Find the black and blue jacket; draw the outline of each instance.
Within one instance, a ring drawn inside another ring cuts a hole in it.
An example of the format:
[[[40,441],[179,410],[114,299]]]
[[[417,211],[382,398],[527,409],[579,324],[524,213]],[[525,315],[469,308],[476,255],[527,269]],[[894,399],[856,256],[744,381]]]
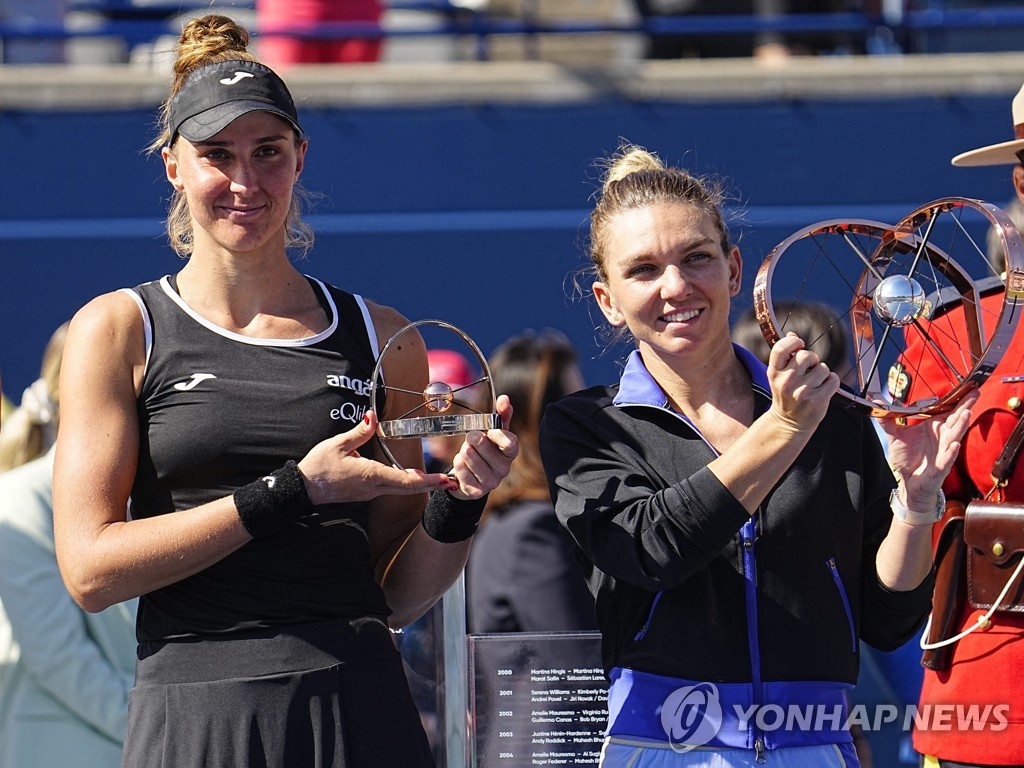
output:
[[[706,467],[717,455],[690,421],[674,411],[634,350],[616,387],[592,387],[549,406],[541,428],[540,448],[559,519],[571,535],[593,595],[603,640],[603,663],[611,681],[609,733],[667,739],[658,720],[666,695],[683,686],[712,683],[724,703],[743,707],[810,702],[840,705],[859,674],[859,639],[883,650],[898,648],[922,625],[930,606],[932,578],[910,592],[893,592],[879,582],[874,558],[892,520],[888,501],[895,482],[871,421],[836,398],[807,446],[752,517]],[[714,745],[746,747],[849,741],[843,727],[825,735],[776,731],[767,735],[748,728],[730,734],[727,722]],[[771,403],[765,366],[744,349],[735,351],[750,373],[759,416]]]

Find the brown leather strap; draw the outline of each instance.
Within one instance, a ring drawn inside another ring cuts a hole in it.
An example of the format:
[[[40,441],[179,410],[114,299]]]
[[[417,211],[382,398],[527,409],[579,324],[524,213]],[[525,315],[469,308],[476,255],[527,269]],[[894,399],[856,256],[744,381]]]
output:
[[[993,464],[991,473],[993,480],[998,487],[1006,486],[1015,462],[1024,444],[1024,413],[1022,413],[1015,426],[1003,449]]]
[[[955,501],[948,501],[946,515],[940,523],[941,528],[935,552],[935,582],[930,631],[925,640],[929,643],[936,643],[956,633],[961,612],[967,599],[966,576],[966,545],[963,535],[965,504]],[[941,672],[949,669],[955,644],[949,644],[942,647],[924,650],[921,663],[924,667]]]

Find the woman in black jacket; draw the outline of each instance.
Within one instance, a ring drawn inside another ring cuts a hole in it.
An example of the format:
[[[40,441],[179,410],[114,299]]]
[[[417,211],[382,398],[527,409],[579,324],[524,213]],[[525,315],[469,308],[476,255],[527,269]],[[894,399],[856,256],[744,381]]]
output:
[[[958,452],[970,402],[950,414],[890,432],[889,465],[868,418],[832,403],[840,380],[794,333],[776,342],[767,366],[729,340],[730,303],[741,287],[742,263],[738,247],[729,243],[719,196],[706,183],[636,147],[624,147],[610,165],[591,220],[590,245],[596,279],[591,288],[605,319],[635,341],[618,385],[584,390],[548,408],[539,444],[559,517],[581,552],[603,636],[603,661],[611,682],[604,766],[745,766],[765,761],[786,766],[858,765],[846,721],[845,692],[858,678],[858,639],[892,649],[908,639],[928,613],[931,590],[930,524],[944,507],[939,488]]]

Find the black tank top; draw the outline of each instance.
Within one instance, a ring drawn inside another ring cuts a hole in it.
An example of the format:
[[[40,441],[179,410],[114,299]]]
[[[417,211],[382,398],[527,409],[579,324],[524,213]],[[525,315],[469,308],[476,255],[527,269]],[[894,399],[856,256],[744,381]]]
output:
[[[138,519],[189,509],[226,495],[283,465],[289,459],[300,460],[316,443],[356,425],[367,410],[377,345],[368,310],[361,298],[308,278],[332,323],[313,338],[278,340],[246,338],[217,327],[194,312],[179,296],[171,276],[127,291],[139,302],[146,325],[147,365],[137,409],[140,428],[138,465],[129,514]],[[190,638],[254,628],[389,613],[384,596],[374,577],[368,544],[365,503],[317,506],[316,514],[275,537],[251,542],[200,573],[141,597],[136,631],[140,642]]]

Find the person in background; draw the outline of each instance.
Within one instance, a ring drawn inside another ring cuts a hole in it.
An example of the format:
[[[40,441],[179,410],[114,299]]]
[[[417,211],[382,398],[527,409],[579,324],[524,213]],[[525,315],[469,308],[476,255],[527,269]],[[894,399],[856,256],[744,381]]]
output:
[[[807,343],[807,348],[816,353],[827,367],[842,379],[846,372],[850,369],[849,346],[845,332],[835,311],[826,305],[814,302],[779,301],[774,303],[775,312],[783,332],[793,332]],[[754,310],[750,308],[741,314],[732,327],[731,335],[733,342],[753,353],[766,365],[770,355],[770,349],[757,320]]]
[[[952,727],[915,728],[913,740],[926,768],[969,766],[1024,766],[1024,612],[997,610],[979,627],[979,622],[989,611],[971,606],[967,594],[967,570],[963,517],[955,517],[935,528],[937,578],[933,612],[925,642],[933,647],[924,652],[924,675],[919,708],[942,706],[961,708],[1006,705],[1005,723],[988,721],[984,727],[964,727],[954,722]],[[1016,454],[1003,455],[1006,447],[1017,445],[1014,432],[1022,422],[1024,390],[1024,332],[1019,326],[998,365],[981,387],[981,394],[963,442],[964,447],[943,487],[949,500],[961,510],[973,500],[1012,504],[1024,504],[1024,464]],[[1024,202],[1024,137],[1024,87],[1012,101],[1012,118],[1018,138],[962,153],[951,160],[954,166],[1013,165],[1012,180],[1017,198]],[[966,334],[962,308],[938,309],[932,320],[942,331],[933,338],[949,354],[957,354],[968,345],[957,333]],[[921,360],[918,376],[908,382],[909,391],[946,380],[941,373],[944,363],[922,349],[918,334],[909,332],[906,355]],[[997,310],[1004,300],[1005,285],[999,285],[996,291],[982,297],[983,306]],[[1001,456],[1010,470],[1000,488],[995,486],[995,463]],[[1019,213],[1010,205],[1010,215],[1019,221]],[[1009,532],[1012,538],[1019,534],[1019,527]],[[1009,577],[1016,559],[1005,570]],[[993,264],[994,272],[1006,266]]]
[[[511,428],[519,438],[520,452],[509,474],[490,495],[482,524],[471,548],[466,575],[468,626],[471,633],[567,631],[596,630],[593,601],[570,543],[555,515],[537,444],[540,421],[548,404],[584,387],[576,352],[565,336],[552,330],[541,334],[527,333],[511,338],[496,349],[488,362],[497,389],[509,395],[515,414]]]
[[[60,38],[38,37],[40,38],[8,38],[0,41],[0,64],[16,65],[64,64],[65,60],[65,41]],[[0,0],[0,22],[14,25],[21,24],[30,24],[51,27],[60,27],[64,25],[68,10],[68,0]]]
[[[648,36],[645,58],[652,59],[746,57],[753,56],[755,49],[754,36],[747,34],[704,34],[680,35],[653,33]],[[646,21],[658,16],[682,19],[687,16],[699,15],[726,16],[752,16],[755,12],[755,0],[635,0],[635,6],[642,19]]]
[[[15,410],[15,406],[10,401],[4,393],[0,390],[0,434],[2,434],[2,426],[3,420],[9,418],[9,415]]]
[[[882,648],[896,648],[908,639],[927,616],[932,585],[930,525],[945,509],[940,490],[970,416],[970,398],[948,414],[889,432],[889,467],[875,430],[865,415],[833,402],[840,380],[796,334],[787,334],[773,346],[767,366],[730,341],[730,303],[742,286],[740,249],[729,242],[721,195],[709,184],[637,147],[624,146],[609,162],[591,219],[590,240],[594,297],[608,324],[635,342],[617,386],[595,386],[549,405],[542,423],[539,446],[559,517],[583,557],[603,639],[603,662],[610,681],[608,729],[600,763],[605,768],[664,766],[857,766],[858,760],[845,721],[790,721],[770,729],[737,716],[767,706],[841,712],[858,675],[860,638]]]
[[[3,609],[0,645],[6,663],[0,664],[0,764],[8,768],[34,768],[72,764],[84,768],[113,768],[120,764],[135,657],[134,626],[136,603],[133,599],[92,615],[82,610],[65,590],[56,561],[53,533],[52,494],[53,445],[58,419],[59,392],[57,383],[67,324],[53,333],[44,353],[41,378],[30,387],[3,434],[6,464],[0,476],[0,603]]]
[[[710,33],[675,35],[668,33],[649,34],[646,57],[651,59],[753,57],[766,61],[778,61],[793,55],[805,55],[834,52],[863,52],[863,43],[855,42],[852,35],[828,32],[780,32],[766,28],[756,32]],[[686,16],[734,17],[737,26],[753,21],[767,24],[788,14],[805,15],[863,10],[863,4],[846,0],[633,0],[638,12],[645,21],[657,17],[678,18],[681,22]]]
[[[66,322],[54,332],[44,350],[39,377],[23,392],[20,406],[7,415],[3,431],[0,431],[0,472],[26,463],[44,454],[55,441],[57,434],[57,404],[59,400],[59,374],[67,327]]]
[[[90,300],[71,320],[61,375],[61,419],[54,470],[54,522],[58,562],[71,596],[89,612],[138,596],[138,659],[122,762],[126,766],[273,768],[326,765],[360,768],[431,766],[434,762],[390,632],[422,616],[461,573],[487,496],[506,474],[517,452],[516,436],[504,429],[468,432],[450,474],[425,473],[419,441],[398,441],[393,467],[373,438],[379,422],[407,412],[428,383],[424,341],[414,333],[384,361],[382,375],[392,388],[379,415],[368,408],[377,353],[408,321],[394,310],[300,273],[292,262],[312,245],[312,232],[302,219],[298,184],[310,146],[286,83],[248,51],[248,32],[232,20],[213,13],[187,22],[180,39],[171,90],[154,144],[172,189],[168,228],[172,249],[187,259],[178,273]],[[506,424],[513,414],[507,396],[498,396],[495,408]]]
[[[324,25],[349,23],[371,28],[379,28],[384,8],[382,0],[257,0],[255,4],[257,22],[262,33],[259,43],[259,51],[263,60],[271,67],[286,67],[290,65],[371,62],[379,60],[382,48],[382,36],[345,37],[340,34],[316,38],[311,35],[324,34]],[[307,33],[309,37],[275,33],[275,30],[296,30]]]
[[[471,386],[478,378],[469,361],[459,352],[446,349],[429,349],[427,355],[430,382],[443,382],[452,387],[458,400],[471,403],[475,397]],[[436,435],[422,439],[425,456],[425,466],[428,472],[446,472],[452,467],[452,463],[460,448],[463,440],[462,435]]]

